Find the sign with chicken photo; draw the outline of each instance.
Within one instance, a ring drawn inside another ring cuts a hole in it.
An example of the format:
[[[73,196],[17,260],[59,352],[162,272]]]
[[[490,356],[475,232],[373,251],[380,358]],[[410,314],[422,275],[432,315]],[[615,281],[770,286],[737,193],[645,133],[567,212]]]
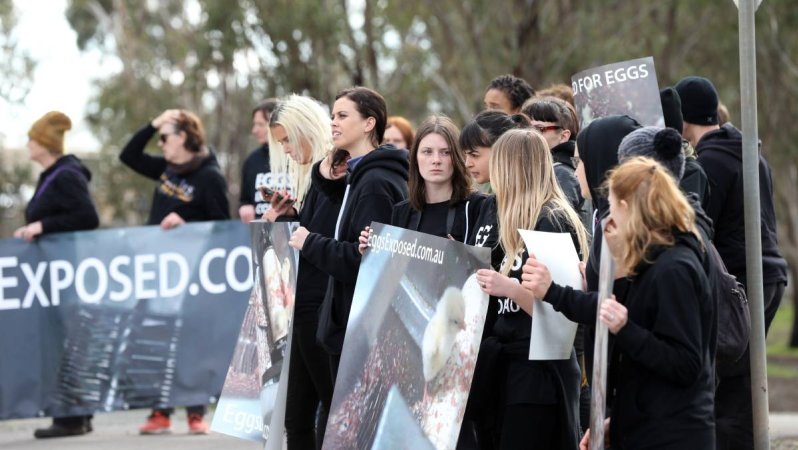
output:
[[[478,286],[475,276],[477,270],[490,267],[490,249],[473,247],[451,240],[372,222],[368,248],[361,262],[324,441],[324,449],[353,448],[369,449],[414,448],[455,449],[470,388],[488,306],[488,297]]]
[[[287,245],[296,223],[269,223],[256,221],[251,223],[254,283],[248,306],[212,425],[212,430],[237,437],[257,441],[267,441],[270,436],[282,436],[284,417],[286,383],[281,383],[287,376],[289,336],[294,303],[298,257],[296,250]]]

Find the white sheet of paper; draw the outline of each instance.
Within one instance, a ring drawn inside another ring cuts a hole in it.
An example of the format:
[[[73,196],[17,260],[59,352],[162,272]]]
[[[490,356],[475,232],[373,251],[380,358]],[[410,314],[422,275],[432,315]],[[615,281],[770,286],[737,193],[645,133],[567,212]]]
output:
[[[555,311],[551,305],[542,301],[534,301],[533,307],[529,356],[529,360],[561,360],[569,358],[572,350],[577,327],[576,323],[572,322],[559,312]],[[524,230],[518,229],[530,254],[534,254],[537,259],[547,266],[555,283],[562,286],[570,286],[577,290],[582,290],[582,278],[578,268],[579,258],[570,235],[566,233],[555,233]]]

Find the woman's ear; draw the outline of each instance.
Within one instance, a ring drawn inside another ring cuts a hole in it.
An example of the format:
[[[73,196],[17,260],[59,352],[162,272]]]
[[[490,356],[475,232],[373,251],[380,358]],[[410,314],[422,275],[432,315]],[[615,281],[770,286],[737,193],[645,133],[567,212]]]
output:
[[[366,126],[364,131],[369,134],[375,128],[376,124],[376,119],[371,116],[366,119]]]
[[[560,134],[560,143],[562,143],[566,142],[570,139],[571,135],[571,131],[567,129],[563,129]]]

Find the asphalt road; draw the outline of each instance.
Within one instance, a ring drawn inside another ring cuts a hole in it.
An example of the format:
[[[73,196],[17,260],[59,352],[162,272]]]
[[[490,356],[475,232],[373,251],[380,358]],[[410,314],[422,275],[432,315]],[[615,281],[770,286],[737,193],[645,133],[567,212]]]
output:
[[[173,434],[154,436],[139,436],[138,429],[146,417],[149,411],[141,410],[96,414],[93,423],[94,432],[82,436],[52,439],[33,439],[33,432],[36,428],[49,426],[51,419],[35,419],[0,421],[0,449],[5,450],[64,449],[131,450],[135,449],[156,450],[162,449],[175,450],[208,450],[212,449],[235,450],[258,450],[263,447],[255,442],[243,440],[212,432],[208,435],[197,436],[188,434],[185,410],[179,407],[172,419]],[[212,416],[212,410],[207,417],[210,423]]]

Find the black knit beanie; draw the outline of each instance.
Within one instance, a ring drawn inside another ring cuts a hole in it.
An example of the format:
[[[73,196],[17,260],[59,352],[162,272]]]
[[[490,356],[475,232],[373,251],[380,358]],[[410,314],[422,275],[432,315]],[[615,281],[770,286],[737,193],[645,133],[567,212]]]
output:
[[[673,87],[666,87],[660,91],[660,95],[665,125],[667,127],[675,129],[681,134],[683,131],[682,104],[678,93]]]
[[[717,113],[719,100],[717,92],[711,81],[703,77],[689,76],[678,82],[674,89],[678,92],[681,102],[681,109],[684,122],[700,125],[718,125],[718,115]]]

